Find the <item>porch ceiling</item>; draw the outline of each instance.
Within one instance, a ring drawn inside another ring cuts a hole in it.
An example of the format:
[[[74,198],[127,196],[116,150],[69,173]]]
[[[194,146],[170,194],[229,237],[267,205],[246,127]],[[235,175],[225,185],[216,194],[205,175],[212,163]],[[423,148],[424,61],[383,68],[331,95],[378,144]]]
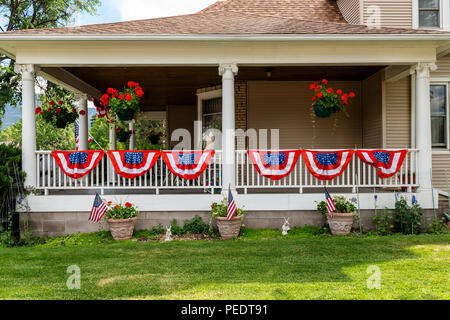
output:
[[[105,93],[108,87],[120,88],[129,80],[139,82],[146,92],[145,98],[142,105],[156,110],[168,105],[196,105],[196,89],[222,84],[217,67],[69,67],[64,69],[91,86]],[[303,66],[301,67],[240,67],[236,81],[242,80],[255,81],[259,80],[270,81],[314,81],[326,78],[333,81],[340,80],[344,81],[365,79],[379,70],[384,66]],[[271,77],[267,76],[267,71],[271,71]],[[52,68],[45,68],[51,71]]]

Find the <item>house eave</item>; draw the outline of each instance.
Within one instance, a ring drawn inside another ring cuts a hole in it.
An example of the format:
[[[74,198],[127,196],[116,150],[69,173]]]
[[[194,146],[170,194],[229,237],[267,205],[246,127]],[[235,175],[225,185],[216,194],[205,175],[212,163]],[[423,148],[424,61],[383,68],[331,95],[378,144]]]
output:
[[[246,41],[344,41],[400,41],[450,41],[450,33],[446,34],[0,34],[0,41],[77,41],[140,41],[184,41]]]

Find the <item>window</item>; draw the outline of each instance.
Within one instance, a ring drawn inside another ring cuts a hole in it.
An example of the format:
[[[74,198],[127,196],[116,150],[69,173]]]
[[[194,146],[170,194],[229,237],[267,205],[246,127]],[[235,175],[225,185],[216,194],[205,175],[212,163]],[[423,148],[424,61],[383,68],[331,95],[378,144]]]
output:
[[[447,105],[448,101],[447,96],[447,84],[434,84],[430,86],[431,110],[431,117],[432,139],[432,146],[436,148],[447,148]]]
[[[441,25],[440,20],[440,0],[419,0],[419,27],[430,28],[440,28]]]

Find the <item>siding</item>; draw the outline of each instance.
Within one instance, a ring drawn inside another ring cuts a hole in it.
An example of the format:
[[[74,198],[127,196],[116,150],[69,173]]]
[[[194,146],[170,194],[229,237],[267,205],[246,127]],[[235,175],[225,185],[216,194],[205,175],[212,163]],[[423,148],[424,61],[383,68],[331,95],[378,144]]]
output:
[[[438,59],[436,63],[437,67],[437,70],[431,73],[430,75],[433,79],[433,77],[448,78],[450,79],[450,55],[448,55]]]
[[[363,148],[381,148],[383,143],[382,134],[382,86],[381,88],[382,80],[382,72],[379,72],[374,75],[366,79],[362,83],[362,94],[363,116],[363,122],[362,126],[363,134]]]
[[[348,23],[353,24],[360,24],[360,4],[361,0],[337,0],[337,4],[344,18]]]
[[[412,9],[412,0],[364,0],[364,25],[368,22],[370,17],[369,17],[367,9],[371,6],[378,6],[381,11],[380,21],[381,23],[381,27],[397,27],[412,28],[413,24]]]
[[[448,176],[450,186],[450,154],[433,154],[433,187],[447,192],[447,184],[446,173]]]
[[[361,104],[359,99],[352,100],[347,109],[351,118],[346,118],[342,111],[339,115],[339,122],[334,134],[331,136],[334,116],[327,119],[319,119],[317,123],[315,142],[312,146],[313,133],[310,110],[312,93],[309,89],[309,82],[290,82],[250,81],[248,85],[248,128],[258,129],[280,129],[280,148],[284,149],[295,148],[353,148],[362,145],[361,110]],[[330,82],[331,87],[338,87],[346,91],[354,91],[359,98],[362,84],[358,81],[353,82]]]
[[[386,148],[410,148],[411,117],[410,104],[411,97],[410,76],[394,83],[386,83]]]

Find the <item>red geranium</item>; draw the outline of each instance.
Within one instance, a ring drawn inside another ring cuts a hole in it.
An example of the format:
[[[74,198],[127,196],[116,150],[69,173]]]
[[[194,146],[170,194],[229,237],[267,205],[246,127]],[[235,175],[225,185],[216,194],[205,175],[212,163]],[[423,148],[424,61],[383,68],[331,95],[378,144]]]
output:
[[[133,96],[131,94],[127,94],[126,97],[126,101],[132,101],[133,100]]]
[[[342,95],[343,93],[341,89],[338,89],[336,92],[337,94]]]
[[[40,106],[39,107],[35,109],[35,114],[39,114],[43,111],[42,110]]]
[[[323,97],[323,93],[321,92],[320,91],[317,95],[317,96],[319,99]]]
[[[331,88],[330,88],[326,91],[330,94],[334,92],[335,91]]]
[[[50,101],[49,105],[50,104],[52,106],[56,105],[55,104],[55,102],[54,101]]]
[[[105,106],[107,106],[109,103],[109,96],[108,94],[104,94],[100,99],[101,103]]]
[[[61,112],[61,108],[57,108],[56,113],[59,115]]]
[[[65,102],[62,101],[59,101],[58,104],[61,105]]]
[[[74,113],[78,111],[74,108],[72,108],[72,112]]]
[[[52,110],[51,106],[50,108],[49,106],[48,111],[51,112]]]
[[[118,96],[120,100],[124,100],[125,96],[124,94],[121,94]]]
[[[328,85],[328,80],[324,79],[322,81],[323,84]]]
[[[125,205],[127,208],[131,208],[132,206],[132,204],[128,202],[126,202]]]
[[[352,98],[356,97],[355,93],[354,92],[350,92],[349,97]]]
[[[86,112],[83,110],[82,109],[79,113],[79,114],[84,116],[85,114],[86,116]]]

